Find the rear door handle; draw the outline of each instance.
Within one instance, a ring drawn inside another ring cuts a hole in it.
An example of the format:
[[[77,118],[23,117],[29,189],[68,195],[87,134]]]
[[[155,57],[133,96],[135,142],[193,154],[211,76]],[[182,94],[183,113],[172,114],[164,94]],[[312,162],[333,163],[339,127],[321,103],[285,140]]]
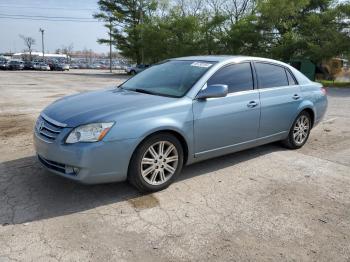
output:
[[[249,108],[253,108],[257,106],[258,104],[258,103],[254,101],[250,101],[247,105]]]
[[[298,94],[294,94],[293,97],[294,100],[296,100],[300,99],[300,96]]]

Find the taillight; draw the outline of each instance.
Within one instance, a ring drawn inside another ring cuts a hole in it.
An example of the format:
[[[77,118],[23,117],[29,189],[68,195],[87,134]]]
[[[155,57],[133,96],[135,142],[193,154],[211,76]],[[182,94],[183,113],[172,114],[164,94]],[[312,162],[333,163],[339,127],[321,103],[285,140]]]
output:
[[[322,94],[325,95],[327,94],[327,90],[326,89],[322,87],[321,90]]]

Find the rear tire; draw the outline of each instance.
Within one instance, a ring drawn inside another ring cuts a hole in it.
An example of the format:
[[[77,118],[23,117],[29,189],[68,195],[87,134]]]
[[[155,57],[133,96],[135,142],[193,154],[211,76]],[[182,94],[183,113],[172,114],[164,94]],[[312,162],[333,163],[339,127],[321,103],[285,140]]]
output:
[[[302,147],[307,141],[310,134],[312,123],[310,114],[306,111],[302,111],[295,120],[289,132],[288,137],[284,140],[282,142],[284,146],[290,149],[298,149]]]
[[[172,183],[174,178],[182,171],[184,155],[182,146],[179,140],[169,133],[161,133],[150,136],[138,146],[133,155],[129,164],[128,181],[140,191],[143,192],[154,192],[162,190],[168,187]]]

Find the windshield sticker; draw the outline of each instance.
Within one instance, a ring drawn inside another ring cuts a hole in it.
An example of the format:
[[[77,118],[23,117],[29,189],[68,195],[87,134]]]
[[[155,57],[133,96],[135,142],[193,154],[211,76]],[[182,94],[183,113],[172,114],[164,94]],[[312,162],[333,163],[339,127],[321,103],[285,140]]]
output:
[[[207,68],[213,65],[209,63],[199,62],[195,62],[190,65],[192,66],[205,68]]]

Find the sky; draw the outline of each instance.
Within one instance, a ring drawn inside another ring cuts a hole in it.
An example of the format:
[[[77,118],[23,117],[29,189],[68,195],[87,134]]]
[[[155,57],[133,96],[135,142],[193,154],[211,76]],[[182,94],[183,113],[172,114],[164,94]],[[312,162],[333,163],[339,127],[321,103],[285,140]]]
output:
[[[23,41],[18,35],[30,36],[34,38],[36,42],[33,48],[36,51],[42,51],[40,27],[44,29],[45,52],[53,52],[57,49],[72,44],[75,51],[87,48],[99,53],[108,52],[109,48],[96,42],[97,39],[106,37],[107,33],[103,23],[97,21],[92,18],[92,14],[98,11],[97,0],[0,0],[0,53],[7,52],[21,52],[26,48]],[[32,20],[38,18],[53,20],[76,20],[74,21],[60,21]]]

